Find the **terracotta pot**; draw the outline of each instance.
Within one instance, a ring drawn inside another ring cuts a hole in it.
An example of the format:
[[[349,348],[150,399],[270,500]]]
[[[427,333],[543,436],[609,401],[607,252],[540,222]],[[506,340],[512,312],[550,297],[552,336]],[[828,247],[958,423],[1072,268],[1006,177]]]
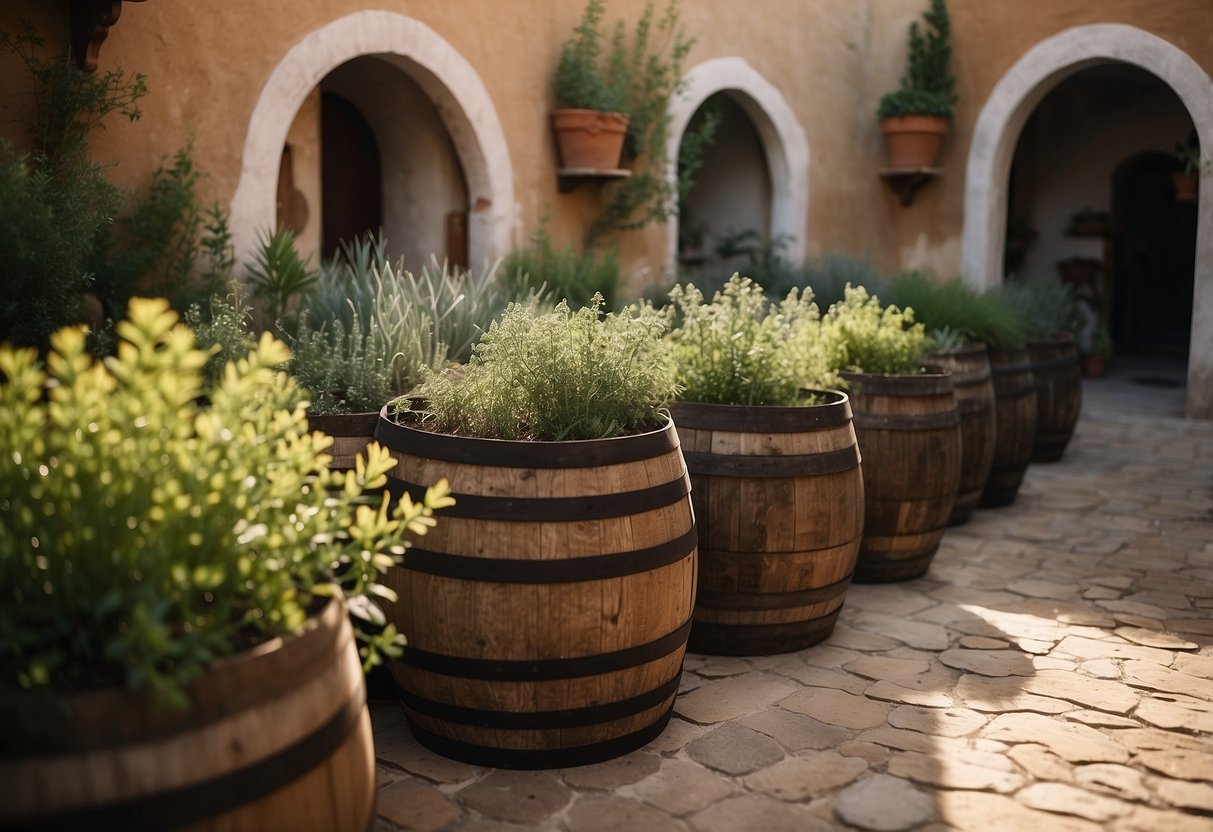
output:
[[[1102,354],[1087,354],[1082,357],[1082,375],[1087,378],[1096,379],[1101,378],[1104,374],[1106,366],[1106,356]]]
[[[1199,191],[1199,174],[1196,172],[1180,172],[1172,174],[1175,187],[1176,200],[1183,202],[1191,202],[1197,200]]]
[[[1092,259],[1072,259],[1056,262],[1059,278],[1062,282],[1078,287],[1094,285],[1098,276],[1100,265],[1099,261]]]
[[[582,109],[558,109],[553,111],[552,117],[562,168],[572,168],[602,170],[618,169],[629,119],[625,114]]]
[[[919,168],[931,168],[936,166],[942,144],[948,130],[949,122],[947,117],[909,115],[883,118],[880,125],[886,137],[889,167],[896,169]]]

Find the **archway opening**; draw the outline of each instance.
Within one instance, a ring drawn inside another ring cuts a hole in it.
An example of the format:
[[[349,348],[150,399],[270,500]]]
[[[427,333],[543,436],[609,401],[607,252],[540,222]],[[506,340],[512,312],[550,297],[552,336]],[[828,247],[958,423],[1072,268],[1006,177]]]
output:
[[[1191,330],[1196,243],[1196,210],[1177,202],[1170,175],[1180,164],[1169,151],[1189,134],[1193,125],[1185,107],[1167,84],[1146,70],[1122,63],[1107,63],[1079,70],[1055,85],[1031,112],[1016,143],[1008,186],[1004,274],[1026,281],[1063,281],[1074,285],[1083,313],[1079,336],[1080,349],[1092,350],[1096,340],[1110,335],[1115,352],[1186,359]]]

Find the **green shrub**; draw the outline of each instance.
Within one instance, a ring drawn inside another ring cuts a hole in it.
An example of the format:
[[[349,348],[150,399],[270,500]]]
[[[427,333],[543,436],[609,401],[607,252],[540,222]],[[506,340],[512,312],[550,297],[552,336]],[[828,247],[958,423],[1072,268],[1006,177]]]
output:
[[[823,336],[834,353],[837,370],[878,374],[911,374],[921,372],[923,356],[934,346],[922,323],[915,323],[913,309],[902,310],[895,306],[882,307],[880,299],[863,288],[847,286],[844,293],[844,300],[831,306],[822,319]]]
[[[557,107],[590,109],[608,112],[618,112],[623,110],[629,68],[626,63],[623,45],[623,25],[621,21],[615,27],[613,48],[609,54],[604,54],[608,34],[603,24],[606,0],[589,0],[575,29],[575,35],[563,44],[554,79]]]
[[[1077,304],[1072,290],[1069,286],[1054,282],[1033,281],[1029,282],[1008,282],[991,294],[1017,315],[1021,322],[1027,339],[1047,339],[1064,332],[1076,332],[1079,328]]]
[[[846,286],[862,286],[872,294],[880,295],[886,278],[869,259],[856,257],[841,250],[810,258],[805,261],[802,268],[804,285],[810,287],[819,306],[826,308],[844,300]]]
[[[657,423],[659,411],[675,393],[673,368],[662,342],[664,323],[655,313],[630,311],[603,315],[602,298],[595,298],[590,307],[573,312],[563,300],[553,311],[542,314],[520,304],[511,304],[481,337],[467,366],[454,371],[425,372],[425,380],[413,393],[427,403],[422,417],[443,433],[501,439],[568,440],[610,437],[652,427]],[[410,409],[407,399],[394,402],[397,413]]]
[[[263,312],[267,326],[291,329],[293,322],[284,320],[294,300],[307,294],[313,289],[318,279],[318,271],[311,267],[310,258],[305,260],[297,250],[294,233],[288,228],[282,227],[271,233],[263,231],[254,254],[254,260],[245,266],[254,297],[262,301]]]
[[[122,191],[109,181],[102,166],[89,159],[88,138],[112,112],[134,121],[141,117],[137,102],[148,92],[143,75],[126,76],[121,70],[88,74],[64,58],[47,60],[37,54],[45,45],[28,25],[21,34],[0,33],[0,49],[17,57],[31,82],[35,101],[31,152],[19,154],[8,140],[0,139],[0,260],[4,265],[4,290],[0,295],[0,331],[15,343],[46,349],[51,332],[78,319],[81,295],[90,289],[96,243],[122,204]]]
[[[163,702],[184,704],[186,686],[216,660],[276,635],[297,632],[323,599],[344,590],[352,613],[380,625],[385,621],[370,597],[393,597],[377,580],[407,546],[406,533],[424,534],[434,508],[451,504],[442,482],[418,505],[404,499],[389,513],[386,500],[364,494],[382,485],[393,460],[376,444],[349,476],[327,470],[329,437],[309,431],[296,382],[277,368],[288,358],[286,347],[266,334],[247,355],[229,363],[219,384],[207,391],[199,376],[207,357],[164,300],[135,299],[119,329],[118,356],[101,363],[89,359],[82,330],[64,329],[55,335],[46,373],[33,350],[0,347],[0,624],[0,698],[9,714],[48,710],[50,698],[72,692],[114,687],[154,693]],[[383,652],[395,654],[402,640],[390,626],[367,639],[363,654],[369,668]],[[29,727],[24,719],[5,720],[4,740]],[[203,392],[209,394],[209,407],[196,403]]]
[[[564,300],[574,309],[589,305],[595,295],[600,295],[608,309],[616,309],[621,283],[621,272],[616,251],[610,248],[600,254],[591,249],[579,254],[570,245],[557,249],[544,223],[532,234],[526,247],[514,250],[506,258],[503,265],[504,279],[508,294],[515,300],[537,293]]]
[[[950,35],[950,20],[944,0],[931,0],[931,7],[922,17],[927,26],[925,34],[920,33],[917,20],[911,24],[909,30],[909,44],[906,70],[901,79],[899,89],[882,97],[878,109],[878,117],[913,115],[940,116],[950,118],[957,99],[955,92],[955,79],[949,68],[951,54]]]
[[[222,378],[226,365],[231,361],[247,353],[254,343],[251,330],[252,312],[242,291],[237,287],[232,287],[228,295],[214,294],[205,306],[200,303],[192,303],[184,315],[185,323],[193,330],[197,346],[208,353],[208,359],[202,370],[204,389],[209,389],[217,385]]]
[[[673,287],[666,313],[673,324],[668,337],[673,346],[673,357],[683,389],[678,398],[690,401],[742,405],[792,405],[801,401],[799,390],[823,384],[831,363],[820,336],[819,315],[810,291],[802,296],[795,288],[779,303],[770,302],[759,284],[735,274],[709,303],[693,284]]]
[[[352,327],[348,330],[339,319],[315,329],[306,321],[301,323],[297,334],[288,338],[291,348],[291,358],[286,368],[307,392],[309,415],[320,415],[377,411],[394,395],[391,372],[386,356],[385,338],[376,321],[372,320],[364,333],[359,317],[355,316]]]
[[[980,294],[959,280],[935,281],[918,272],[906,272],[895,276],[886,283],[881,294],[884,301],[903,308],[912,308],[915,316],[939,342],[941,330],[951,333],[950,343],[980,341],[995,349],[1012,349],[1022,345],[1025,332],[1021,318],[995,294]]]

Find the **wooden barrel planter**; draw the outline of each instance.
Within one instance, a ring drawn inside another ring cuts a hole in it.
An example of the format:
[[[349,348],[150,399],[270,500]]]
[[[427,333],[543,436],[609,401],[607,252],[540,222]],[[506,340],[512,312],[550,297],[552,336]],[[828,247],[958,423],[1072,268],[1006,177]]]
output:
[[[388,491],[420,497],[426,487],[446,477],[456,503],[385,581],[400,595],[387,616],[410,641],[401,660],[391,663],[408,720],[418,741],[440,754],[467,762],[509,768],[547,768],[592,763],[628,753],[657,737],[668,722],[679,683],[694,602],[697,539],[687,474],[673,422],[651,432],[602,440],[542,442],[487,440],[438,434],[393,421],[383,409],[375,435],[399,461],[389,477]]]
[[[376,777],[371,727],[365,699],[361,664],[343,602],[331,601],[312,619],[303,635],[276,639],[221,662],[189,688],[191,707],[184,709],[155,704],[146,697],[116,690],[80,695],[67,700],[68,714],[55,735],[40,745],[36,755],[0,761],[0,828],[13,829],[267,830],[366,830],[374,820]]]
[[[989,478],[978,504],[982,508],[1002,507],[1014,502],[1030,462],[1035,439],[1037,414],[1036,389],[1027,350],[992,350],[989,355],[994,389],[997,432],[992,466]]]
[[[865,498],[865,523],[854,580],[865,583],[907,580],[923,575],[928,569],[951,517],[959,485],[962,448],[959,413],[950,374],[892,375],[842,373],[848,383],[854,410],[854,425],[863,459],[862,469]]]
[[[993,462],[996,433],[996,423],[994,389],[988,351],[984,344],[978,343],[953,351],[932,354],[929,358],[932,364],[950,372],[955,390],[959,415],[962,441],[961,474],[956,501],[948,525],[959,525],[968,521],[976,507],[988,480]]]
[[[1067,333],[1046,340],[1028,341],[1027,346],[1037,397],[1037,417],[1036,434],[1031,458],[1033,462],[1060,461],[1073,434],[1080,415],[1082,402],[1081,369],[1073,336]]]
[[[726,655],[755,655],[794,651],[823,641],[832,631],[850,585],[863,528],[863,482],[848,396],[839,392],[821,392],[824,404],[802,407],[742,406],[679,402],[672,409],[693,487],[692,496],[699,533],[699,582],[689,649],[699,652]]]
[[[318,430],[333,437],[333,445],[327,450],[332,458],[329,467],[334,470],[352,470],[355,466],[355,460],[373,439],[375,429],[379,416],[378,412],[362,413],[315,415],[308,415],[308,426],[313,430]]]

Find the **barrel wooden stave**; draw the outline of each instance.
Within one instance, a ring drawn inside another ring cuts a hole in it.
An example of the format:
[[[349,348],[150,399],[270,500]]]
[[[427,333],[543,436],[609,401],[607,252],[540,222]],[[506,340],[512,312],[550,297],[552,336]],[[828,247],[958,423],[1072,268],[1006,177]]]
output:
[[[687,475],[673,426],[658,431],[661,449],[612,462],[612,455],[632,437],[588,443],[505,443],[473,439],[466,447],[420,430],[385,430],[378,437],[398,460],[389,480],[389,492],[407,482],[423,487],[446,477],[457,503],[387,579],[401,600],[389,609],[389,618],[411,641],[403,661],[392,663],[408,720],[419,740],[438,753],[471,762],[514,768],[552,767],[593,762],[626,753],[656,737],[668,720],[678,685],[694,599],[697,546]],[[544,462],[528,465],[525,461],[540,448],[553,452]]]
[[[364,830],[372,822],[376,782],[372,736],[360,661],[343,604],[332,602],[314,620],[312,629],[300,636],[274,640],[220,663],[191,687],[192,706],[184,711],[154,704],[142,697],[116,692],[89,694],[69,699],[69,717],[62,736],[48,744],[48,754],[0,763],[0,826],[16,821],[49,827],[260,830],[270,828],[310,830]]]
[[[689,649],[724,655],[754,655],[798,650],[824,640],[831,632],[848,588],[862,529],[863,495],[858,453],[847,398],[834,392],[832,403],[808,408],[743,407],[681,403],[673,410],[694,486],[692,493],[700,534],[699,591]]]
[[[1036,435],[1037,417],[1036,388],[1027,350],[1000,350],[990,352],[994,390],[997,432],[990,475],[978,504],[982,508],[1000,507],[1014,503],[1031,460]]]
[[[1051,339],[1027,342],[1027,350],[1031,364],[1037,397],[1037,427],[1031,458],[1033,462],[1060,461],[1072,437],[1081,413],[1082,399],[1081,369],[1073,336],[1066,334]]]
[[[308,415],[309,429],[323,432],[332,437],[333,441],[327,452],[331,458],[329,468],[336,470],[354,470],[356,457],[363,452],[373,439],[373,435],[379,412],[368,413]]]
[[[926,573],[944,533],[953,509],[960,480],[962,445],[958,408],[950,375],[943,373],[897,376],[844,373],[843,377],[851,384],[857,437],[864,461],[865,522],[854,579],[858,582],[883,582],[908,580]]]

